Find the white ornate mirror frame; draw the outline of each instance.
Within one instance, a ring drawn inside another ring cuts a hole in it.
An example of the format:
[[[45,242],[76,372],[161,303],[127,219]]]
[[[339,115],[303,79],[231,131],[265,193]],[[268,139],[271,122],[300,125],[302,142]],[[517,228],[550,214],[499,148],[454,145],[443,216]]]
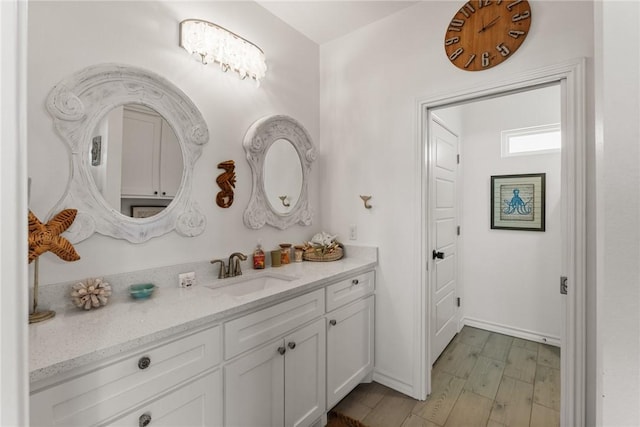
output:
[[[46,103],[48,111],[52,115],[55,128],[69,146],[71,153],[70,179],[64,195],[53,209],[52,214],[66,208],[76,208],[78,212],[75,222],[65,235],[71,242],[76,243],[98,233],[134,243],[140,243],[175,230],[183,236],[197,236],[205,230],[206,218],[199,212],[196,202],[191,199],[192,169],[202,150],[202,145],[208,142],[209,136],[206,124],[201,114],[189,98],[173,84],[156,74],[146,70],[125,65],[113,64],[101,64],[86,68],[63,80],[52,89]],[[129,218],[110,206],[99,192],[89,170],[91,135],[102,118],[116,107],[131,103],[144,105],[153,109],[162,115],[173,129],[181,146],[184,161],[182,180],[179,190],[171,204],[159,214],[146,218]]]
[[[262,118],[252,124],[245,136],[243,144],[252,172],[252,191],[249,203],[244,213],[244,224],[251,229],[257,229],[267,224],[271,225],[279,229],[285,229],[295,224],[310,225],[312,221],[312,213],[309,206],[308,193],[308,182],[311,165],[316,158],[317,154],[307,130],[297,120],[285,115],[276,115]],[[264,163],[267,152],[273,143],[283,138],[290,142],[296,150],[302,166],[302,182],[299,200],[289,213],[280,213],[275,211],[267,199],[264,183]]]

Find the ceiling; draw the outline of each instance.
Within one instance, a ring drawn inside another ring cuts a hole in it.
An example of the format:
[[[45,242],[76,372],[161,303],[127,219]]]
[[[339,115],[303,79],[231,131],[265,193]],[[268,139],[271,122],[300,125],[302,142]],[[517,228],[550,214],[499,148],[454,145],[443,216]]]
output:
[[[332,0],[318,1],[283,1],[257,0],[260,5],[301,33],[320,45],[349,33],[392,14],[400,10],[413,5],[419,1],[381,1],[374,0],[336,1]]]

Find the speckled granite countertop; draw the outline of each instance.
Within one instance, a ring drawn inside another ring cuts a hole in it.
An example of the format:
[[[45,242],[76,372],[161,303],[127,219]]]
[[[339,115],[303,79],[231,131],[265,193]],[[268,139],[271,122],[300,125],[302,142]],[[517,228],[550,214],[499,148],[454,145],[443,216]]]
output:
[[[149,300],[120,299],[101,308],[87,312],[73,308],[65,309],[50,320],[29,326],[30,342],[30,380],[32,384],[51,377],[154,342],[202,326],[219,321],[237,314],[281,301],[374,268],[377,264],[376,252],[373,247],[373,257],[365,256],[347,257],[335,262],[312,262],[294,263],[277,268],[245,271],[243,278],[271,272],[297,278],[272,288],[240,297],[228,296],[204,285],[224,285],[225,279],[211,283],[200,283],[191,288],[163,287],[157,288]]]

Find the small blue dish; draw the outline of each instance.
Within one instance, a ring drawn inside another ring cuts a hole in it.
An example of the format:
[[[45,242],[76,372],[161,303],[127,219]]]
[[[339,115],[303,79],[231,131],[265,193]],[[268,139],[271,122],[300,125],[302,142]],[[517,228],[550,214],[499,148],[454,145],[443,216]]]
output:
[[[155,289],[155,285],[151,283],[146,283],[144,284],[140,284],[130,285],[129,290],[131,296],[136,299],[144,299],[149,298]]]

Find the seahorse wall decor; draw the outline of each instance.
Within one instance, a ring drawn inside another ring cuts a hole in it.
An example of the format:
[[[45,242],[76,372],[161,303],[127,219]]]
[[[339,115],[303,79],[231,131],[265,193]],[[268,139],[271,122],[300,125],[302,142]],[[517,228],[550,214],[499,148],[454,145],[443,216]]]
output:
[[[223,208],[227,208],[232,205],[234,198],[234,191],[236,180],[235,171],[235,162],[232,160],[228,160],[218,164],[217,167],[225,171],[216,178],[217,183],[221,189],[221,191],[217,193],[216,200],[217,205]]]

